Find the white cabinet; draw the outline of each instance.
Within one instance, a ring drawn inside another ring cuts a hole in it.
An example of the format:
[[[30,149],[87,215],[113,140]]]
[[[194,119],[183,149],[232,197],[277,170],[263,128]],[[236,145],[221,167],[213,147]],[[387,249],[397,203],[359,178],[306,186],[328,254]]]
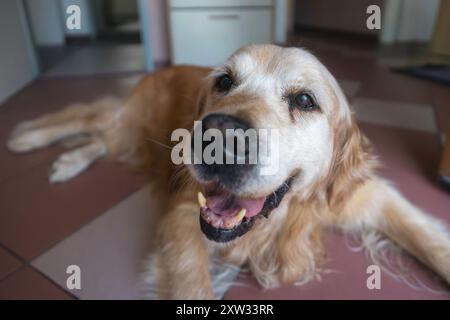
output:
[[[250,6],[254,7],[259,6],[272,6],[272,0],[171,0],[171,8],[186,8],[205,7],[203,8],[210,7],[223,7],[221,8],[230,7],[246,7]]]
[[[273,39],[273,9],[272,0],[172,0],[169,6],[171,39],[172,60],[174,64],[191,64],[209,66],[215,66],[224,62],[234,51],[243,46],[252,43],[270,43]]]

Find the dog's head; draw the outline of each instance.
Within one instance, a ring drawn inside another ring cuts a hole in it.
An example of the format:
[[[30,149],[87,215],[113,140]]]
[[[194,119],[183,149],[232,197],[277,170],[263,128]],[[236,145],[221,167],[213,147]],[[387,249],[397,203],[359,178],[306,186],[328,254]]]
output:
[[[346,150],[360,145],[361,139],[356,137],[351,115],[346,99],[333,76],[311,53],[298,48],[283,48],[272,45],[252,45],[239,50],[222,66],[214,70],[207,79],[199,99],[198,109],[201,128],[194,132],[193,138],[203,136],[203,142],[192,142],[193,154],[202,157],[208,152],[214,156],[223,155],[222,161],[196,163],[188,166],[192,176],[205,187],[203,193],[198,194],[201,208],[200,221],[202,230],[209,239],[219,242],[228,242],[249,231],[257,217],[266,216],[278,206],[288,193],[295,193],[305,199],[315,193],[320,185],[329,201],[342,197],[345,187],[343,180],[339,189],[334,182],[340,178],[337,174],[348,161],[356,163],[353,159],[342,159],[351,156],[358,150]],[[233,131],[250,132],[252,134],[228,136]],[[210,147],[213,141],[223,142],[223,148]],[[251,153],[257,156],[251,159]]]

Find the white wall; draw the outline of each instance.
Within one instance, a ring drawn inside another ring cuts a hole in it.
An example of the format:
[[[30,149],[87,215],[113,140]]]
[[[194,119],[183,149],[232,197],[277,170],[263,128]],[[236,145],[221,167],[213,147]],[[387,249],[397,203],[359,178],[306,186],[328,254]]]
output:
[[[439,0],[408,0],[403,2],[403,5],[401,17],[401,22],[399,26],[397,39],[400,41],[410,41],[427,42],[431,40],[437,14],[440,3]]]
[[[295,9],[295,0],[274,0],[274,8],[275,12],[274,17],[274,39],[275,43],[284,44],[287,40],[288,34],[292,33],[294,27]]]
[[[64,45],[64,30],[61,12],[61,5],[59,0],[26,0],[25,2],[32,32],[35,43],[39,46],[59,46]]]
[[[429,42],[431,41],[440,4],[440,0],[386,0],[385,6],[383,10],[381,37],[381,42],[387,44],[398,42]]]
[[[290,5],[289,1],[285,0],[275,0],[274,3],[274,39],[276,43],[285,43],[287,36],[287,30],[288,24],[287,20],[289,15],[290,9]]]
[[[11,95],[20,89],[35,77],[38,71],[35,57],[32,50],[31,37],[26,31],[26,24],[25,13],[23,9],[21,1],[13,0],[0,0],[0,19],[2,26],[0,30],[0,102],[4,101]]]

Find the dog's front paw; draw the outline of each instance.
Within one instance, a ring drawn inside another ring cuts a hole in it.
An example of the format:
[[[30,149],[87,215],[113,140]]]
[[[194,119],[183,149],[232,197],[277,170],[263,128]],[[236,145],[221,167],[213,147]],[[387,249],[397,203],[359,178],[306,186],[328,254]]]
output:
[[[36,128],[36,122],[32,120],[28,121],[25,121],[21,122],[15,126],[13,130],[11,131],[10,136],[12,138],[16,137],[25,133],[25,132]]]
[[[76,152],[69,152],[61,155],[53,164],[50,172],[49,179],[50,183],[64,182],[74,177],[84,170],[89,165],[89,161],[86,161],[86,159]]]
[[[12,135],[10,139],[7,141],[7,145],[8,149],[14,152],[27,152],[37,148],[42,147],[45,142],[45,137],[38,131],[29,131],[31,132],[26,132],[19,134]]]

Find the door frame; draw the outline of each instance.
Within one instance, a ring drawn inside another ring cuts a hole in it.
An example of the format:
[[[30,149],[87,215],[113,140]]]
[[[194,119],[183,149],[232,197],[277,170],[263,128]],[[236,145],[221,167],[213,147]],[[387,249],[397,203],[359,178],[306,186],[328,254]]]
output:
[[[138,0],[139,21],[140,25],[141,41],[144,47],[146,70],[147,72],[151,72],[155,70],[155,65],[152,50],[152,42],[150,28],[151,23],[151,19],[150,15],[151,9],[149,5],[150,0]]]

